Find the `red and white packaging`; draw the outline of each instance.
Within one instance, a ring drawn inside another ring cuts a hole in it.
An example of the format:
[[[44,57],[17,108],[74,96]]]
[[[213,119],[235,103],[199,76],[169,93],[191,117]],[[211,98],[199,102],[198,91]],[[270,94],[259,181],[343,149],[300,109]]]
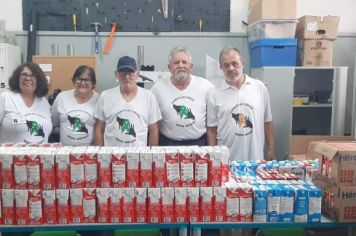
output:
[[[229,222],[239,222],[240,220],[240,208],[239,210],[240,204],[240,191],[237,185],[235,184],[225,184],[226,188],[226,221]]]
[[[180,172],[181,186],[184,187],[191,187],[195,186],[194,175],[194,156],[192,152],[191,148],[185,147],[179,149]]]
[[[0,224],[3,224],[2,221],[3,223],[2,219],[3,221],[2,216],[2,201],[1,188],[0,191],[0,197],[1,195],[0,200]],[[1,146],[0,148],[1,150]]]
[[[131,188],[138,187],[139,185],[139,181],[140,183],[139,176],[140,178],[139,169],[139,164],[140,158],[139,160],[140,152],[138,149],[129,149],[131,148],[127,149],[126,158],[127,168],[126,173],[127,171],[127,178],[126,187],[133,187]]]
[[[165,187],[166,185],[167,178],[166,176],[165,157],[165,151],[162,149],[155,149],[153,150],[152,151],[153,173],[153,187],[158,187],[156,188]]]
[[[151,151],[146,149],[146,150],[141,151],[140,156],[140,179],[139,177],[140,183],[139,187],[146,187],[146,188],[154,186],[153,185],[153,179],[152,160],[152,153]]]
[[[86,150],[86,154],[84,158],[84,179],[85,187],[88,188],[96,188],[98,185],[98,154],[100,147],[98,146],[88,146]]]
[[[127,181],[126,176],[127,176],[126,169],[126,150],[120,147],[114,147],[112,151],[112,160],[111,158],[112,164],[112,185],[114,188],[119,187],[124,187],[127,185]]]
[[[55,157],[57,149],[55,148],[40,148],[41,152],[40,159],[40,177],[41,181],[40,182],[42,191],[43,190],[51,190],[55,189],[55,176],[56,178],[55,169]]]
[[[84,162],[86,154],[85,154],[87,147],[81,146],[77,146],[79,147],[74,147],[71,152],[69,157],[70,165],[70,178],[71,188],[82,188],[85,186],[84,175]]]
[[[57,215],[56,196],[56,191],[54,190],[43,190],[42,193],[43,213],[43,220],[44,224],[56,224],[57,222]]]
[[[100,223],[108,223],[110,222],[109,213],[109,189],[107,188],[98,188],[96,189],[97,207],[97,222]]]
[[[1,173],[0,171],[1,179],[1,188],[4,189],[14,189],[14,181],[13,162],[13,158],[12,154],[13,152],[11,147],[6,147],[1,149],[1,156],[0,154],[1,162]]]
[[[195,158],[195,186],[200,187],[204,187],[208,186],[208,168],[209,158],[209,154],[206,149],[198,147],[193,149],[194,154]]]
[[[7,225],[14,225],[15,223],[15,190],[13,189],[2,189],[1,193],[2,207],[2,224]]]
[[[40,160],[40,156],[42,152],[42,148],[38,148],[34,147],[31,151],[28,152],[27,157],[27,172],[28,188],[31,189],[39,189],[42,187],[41,186],[40,179],[41,181],[40,174],[40,167],[41,163]]]
[[[199,196],[200,196],[199,191],[199,187],[189,187],[187,188],[188,204],[188,210],[189,222],[198,222],[200,219],[199,215],[200,211]]]
[[[209,178],[208,186],[216,187],[220,187],[222,184],[222,154],[221,150],[217,149],[215,149],[211,152],[209,152],[209,156],[210,156],[208,168],[209,172]]]
[[[203,222],[211,222],[213,219],[213,208],[212,204],[213,200],[213,188],[211,187],[200,187],[200,221]]]
[[[162,214],[161,210],[161,192],[160,188],[149,188],[147,189],[148,199],[148,204],[147,202],[148,208],[148,223],[161,223],[161,218]]]
[[[33,189],[28,191],[28,196],[29,216],[29,223],[32,225],[40,225],[44,223],[43,218],[43,216],[42,211],[43,213],[42,204],[42,191],[39,189]]]
[[[240,221],[243,222],[252,222],[253,218],[252,216],[253,198],[253,189],[251,185],[246,183],[238,183],[238,185],[240,193]]]
[[[162,209],[162,223],[171,223],[175,222],[174,209],[174,188],[172,187],[164,187],[162,188],[161,189]]]
[[[16,148],[18,149],[13,149],[13,155],[14,169],[15,189],[28,189],[27,170],[27,152],[30,150],[27,148]]]
[[[180,223],[188,222],[189,221],[188,214],[188,199],[187,188],[185,187],[176,187],[175,189],[174,187],[175,197],[175,222]]]
[[[174,149],[172,148],[170,149],[166,149],[165,160],[166,166],[167,186],[170,187],[180,187],[181,185],[180,177],[179,158],[179,154],[178,149]]]
[[[122,215],[123,223],[134,223],[135,217],[135,200],[134,202],[135,197],[135,193],[134,188],[123,188],[122,191],[122,200],[123,198],[122,205]]]
[[[70,175],[69,156],[73,148],[71,147],[62,147],[57,150],[57,153],[55,159],[56,182],[56,189],[69,189],[70,187]]]
[[[83,189],[79,188],[75,189],[70,189],[70,204],[71,218],[71,222],[75,224],[82,223],[83,223]]]
[[[97,216],[96,208],[97,210],[96,203],[96,189],[94,188],[84,188],[83,191],[83,222],[86,223],[96,223],[96,214]]]
[[[112,223],[121,223],[123,222],[122,215],[122,205],[123,199],[122,192],[123,188],[109,188],[109,222]]]
[[[218,222],[225,222],[226,220],[226,188],[224,187],[213,187],[213,221]]]
[[[111,166],[112,156],[111,158],[112,152],[112,148],[103,146],[104,147],[100,147],[100,149],[98,153],[98,187],[103,188],[108,188],[112,186],[112,171]]]
[[[228,181],[229,179],[229,158],[230,154],[229,149],[227,146],[217,146],[215,147],[218,151],[220,148],[222,155],[222,159],[221,157],[222,163],[222,181],[223,183]]]
[[[71,219],[70,200],[70,193],[69,195],[70,190],[68,189],[56,189],[56,193],[57,211],[57,219],[59,224],[69,224],[71,223]]]
[[[135,222],[138,223],[147,223],[147,188],[135,188]]]
[[[15,192],[15,224],[18,225],[28,225],[29,223],[29,216],[28,197],[28,190],[22,190],[16,189]]]

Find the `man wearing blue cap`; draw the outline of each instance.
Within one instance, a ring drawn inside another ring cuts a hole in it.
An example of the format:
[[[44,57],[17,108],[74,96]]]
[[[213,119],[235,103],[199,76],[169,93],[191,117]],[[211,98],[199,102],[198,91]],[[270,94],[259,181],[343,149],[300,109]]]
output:
[[[139,76],[139,73],[135,59],[128,56],[124,56],[119,59],[115,73],[116,78],[119,82],[119,86],[103,91],[99,98],[95,113],[96,120],[95,131],[95,145],[108,146],[147,146],[158,145],[158,140],[159,134],[157,122],[162,118],[158,105],[154,96],[150,91],[137,86],[136,82]],[[150,134],[147,141],[147,133]]]

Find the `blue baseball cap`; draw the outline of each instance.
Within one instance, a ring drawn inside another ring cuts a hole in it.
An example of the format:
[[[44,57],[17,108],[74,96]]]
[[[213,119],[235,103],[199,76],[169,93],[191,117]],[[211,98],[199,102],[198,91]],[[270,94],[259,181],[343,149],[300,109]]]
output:
[[[135,59],[131,57],[127,56],[123,56],[125,57],[121,57],[118,61],[117,67],[117,71],[137,71],[137,64]]]

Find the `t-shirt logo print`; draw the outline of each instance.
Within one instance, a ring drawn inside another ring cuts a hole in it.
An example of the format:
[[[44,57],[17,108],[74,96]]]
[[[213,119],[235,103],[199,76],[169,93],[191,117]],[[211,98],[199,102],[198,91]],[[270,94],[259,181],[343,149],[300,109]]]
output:
[[[136,138],[136,133],[134,127],[134,126],[128,119],[124,119],[119,117],[117,117],[117,120],[119,124],[119,127],[122,133],[125,134],[130,135]]]
[[[237,113],[237,114],[232,113],[232,116],[235,121],[236,121],[236,125],[237,124],[242,128],[250,128],[252,129],[253,127],[252,122],[251,122],[249,117],[241,113]]]
[[[195,120],[195,116],[194,115],[191,111],[191,109],[186,107],[187,106],[181,105],[177,105],[173,104],[173,107],[177,113],[177,115],[179,115],[181,119],[191,119]]]
[[[26,120],[26,124],[29,132],[30,132],[31,135],[36,136],[40,136],[44,138],[45,135],[44,134],[43,128],[40,124],[35,121],[32,121]]]
[[[73,130],[73,131],[77,132],[81,132],[88,133],[88,129],[86,128],[85,124],[81,119],[77,117],[73,117],[68,115],[67,117],[71,125],[71,127]]]

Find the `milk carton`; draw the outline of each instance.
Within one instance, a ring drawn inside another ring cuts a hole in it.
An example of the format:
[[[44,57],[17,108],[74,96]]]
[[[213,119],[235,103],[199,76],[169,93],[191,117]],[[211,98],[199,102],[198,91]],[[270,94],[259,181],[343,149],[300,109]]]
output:
[[[204,149],[199,147],[193,149],[195,160],[195,185],[197,186],[204,187],[208,186],[208,171],[209,157],[209,153]]]
[[[53,189],[49,190],[42,190],[42,194],[43,212],[43,222],[46,224],[56,224],[58,223],[57,219],[57,215],[56,196],[56,191]]]
[[[135,222],[138,223],[147,223],[147,188],[135,188]]]
[[[126,150],[122,148],[116,147],[112,149],[112,161],[111,159],[112,165],[112,185],[114,188],[127,186],[127,173],[126,168],[127,170],[126,163]]]
[[[166,176],[165,157],[165,151],[162,149],[155,149],[150,152],[152,152],[153,178],[153,187],[162,187],[166,186],[167,177]]]
[[[71,152],[69,157],[70,165],[70,176],[71,188],[82,188],[85,186],[84,177],[84,164],[85,154],[87,147],[74,147]]]
[[[179,154],[178,149],[170,148],[172,149],[166,149],[165,160],[166,166],[167,186],[172,187],[177,187],[181,186],[180,172],[179,161]]]
[[[183,187],[192,187],[195,185],[194,180],[194,157],[191,148],[187,147],[181,147],[180,149],[179,147],[179,152],[180,170],[181,182]]]
[[[294,221],[300,223],[298,222],[303,223],[307,222],[308,217],[309,197],[309,193],[308,189],[301,185],[294,185],[296,186],[292,186],[294,190],[295,195],[294,206]]]
[[[213,219],[213,209],[212,205],[213,189],[212,187],[200,187],[200,221],[205,222],[211,222]]]
[[[252,222],[252,208],[253,192],[252,187],[250,184],[244,183],[239,183],[238,185],[240,193],[240,221],[245,222]]]
[[[70,175],[69,158],[70,152],[71,154],[72,147],[62,147],[57,150],[57,153],[55,159],[56,180],[56,189],[66,189],[70,188]]]
[[[89,146],[86,150],[84,160],[84,184],[86,188],[96,188],[98,185],[98,153],[101,147],[97,146]]]
[[[122,191],[122,215],[123,223],[134,223],[135,219],[135,203],[134,198],[135,200],[135,195],[134,188],[123,188]]]
[[[41,187],[40,185],[41,189],[46,190],[51,190],[55,189],[56,176],[55,169],[55,156],[57,152],[57,148],[40,148],[40,154],[41,152],[40,159],[40,174],[41,182],[40,180]]]
[[[111,164],[112,160],[112,148],[110,147],[100,147],[98,154],[98,187],[103,188],[108,188],[112,186],[112,168]]]
[[[208,168],[209,171],[208,186],[217,187],[221,186],[222,182],[222,151],[219,149],[213,149],[213,151],[209,152],[209,158],[210,156]]]
[[[14,174],[15,186],[16,189],[28,189],[27,170],[27,153],[29,150],[25,148],[20,148],[16,149],[13,149]]]
[[[28,202],[29,210],[29,223],[32,225],[39,225],[44,223],[43,220],[43,216],[42,211],[43,213],[42,204],[42,194],[41,190],[37,189],[33,189],[28,191],[28,198],[29,204]]]
[[[96,189],[94,188],[84,188],[83,191],[83,222],[86,223],[96,223],[97,208],[96,203]]]
[[[130,188],[137,187],[139,186],[140,179],[139,181],[140,174],[139,176],[139,164],[140,158],[139,160],[140,152],[138,149],[134,149],[130,148],[128,150],[127,148],[126,158],[127,168],[126,172],[127,172],[126,178],[127,177],[126,187],[132,187]]]
[[[5,225],[14,225],[15,223],[15,190],[13,189],[3,189],[1,192],[2,212],[2,223]]]
[[[152,153],[151,151],[146,149],[140,152],[140,187],[145,187],[145,188],[154,186],[153,185],[153,179],[152,160]]]
[[[15,190],[15,224],[18,225],[25,225],[29,224],[29,216],[28,197],[28,190],[17,190],[19,189]]]
[[[69,189],[56,189],[56,193],[57,211],[57,219],[59,224],[70,224],[71,222],[71,217],[70,204]]]
[[[320,222],[321,220],[321,209],[322,195],[322,191],[318,188],[310,185],[305,187],[309,190],[309,198],[308,217],[308,222]]]
[[[175,197],[175,221],[178,223],[188,222],[188,210],[187,205],[188,201],[187,188],[185,187],[176,187],[175,189],[174,187]]]
[[[109,222],[112,223],[121,223],[123,222],[122,215],[122,208],[123,196],[122,194],[123,188],[109,188],[109,215],[110,219]]]
[[[98,188],[96,189],[97,207],[97,222],[100,223],[108,223],[110,222],[109,205],[109,189],[107,188]]]
[[[268,192],[265,186],[261,185],[253,185],[253,197],[254,195],[253,203],[253,221],[256,222],[267,222],[267,198]]]
[[[267,200],[267,222],[279,222],[280,216],[280,202],[281,194],[280,189],[276,186],[278,185],[266,185],[267,191],[268,191]]]
[[[237,184],[227,183],[225,183],[226,191],[226,221],[229,222],[236,222],[240,221],[240,192],[238,187]]]
[[[294,204],[294,189],[288,185],[280,185],[277,187],[279,187],[281,191],[280,204],[280,221],[283,222],[293,222],[294,220],[294,208],[293,210]]]
[[[213,187],[213,221],[218,222],[225,222],[226,220],[226,188],[224,187]]]
[[[4,189],[14,189],[15,184],[14,181],[13,162],[13,158],[12,154],[13,152],[11,147],[5,147],[3,148],[2,148],[0,153],[1,167],[0,177],[1,175],[1,188]]]
[[[187,187],[188,205],[188,210],[189,222],[196,222],[200,220],[200,211],[199,192],[199,187]]]
[[[229,161],[230,155],[229,148],[225,146],[220,146],[215,148],[220,149],[222,153],[222,182],[227,182],[229,179]]]
[[[40,177],[40,167],[41,163],[40,160],[41,150],[43,148],[32,148],[34,149],[28,151],[27,156],[27,174],[28,188],[31,189],[39,189],[41,188]]]
[[[75,189],[70,189],[70,208],[71,218],[71,222],[75,224],[82,223],[83,223],[83,189],[79,188]]]
[[[160,188],[149,188],[147,189],[148,193],[148,223],[161,223],[162,212],[161,211],[162,206],[161,203],[161,192]]]
[[[174,188],[172,187],[164,187],[162,188],[161,189],[162,209],[162,223],[173,223],[175,219],[174,212],[175,212],[174,203]]]

